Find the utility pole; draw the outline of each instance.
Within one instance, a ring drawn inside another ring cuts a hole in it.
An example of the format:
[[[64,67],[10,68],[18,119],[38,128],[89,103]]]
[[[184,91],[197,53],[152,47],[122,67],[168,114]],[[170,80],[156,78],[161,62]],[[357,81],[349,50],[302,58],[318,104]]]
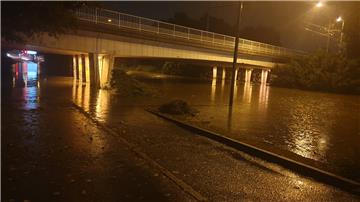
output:
[[[235,44],[233,61],[231,79],[230,90],[229,107],[232,107],[233,103],[234,90],[235,80],[235,76],[237,60],[238,50],[239,33],[239,29],[241,17],[243,6],[243,2],[239,2],[238,13],[235,30]]]
[[[330,21],[328,27],[327,32],[328,30],[327,35],[328,35],[327,38],[326,53],[330,52],[329,51],[330,38],[331,34],[330,32],[331,26],[331,24]]]

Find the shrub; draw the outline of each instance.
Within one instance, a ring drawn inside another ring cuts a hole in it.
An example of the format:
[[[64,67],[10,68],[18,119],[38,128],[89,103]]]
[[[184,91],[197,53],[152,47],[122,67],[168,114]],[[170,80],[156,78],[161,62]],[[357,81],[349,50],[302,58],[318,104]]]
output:
[[[275,76],[272,77],[272,85],[294,88],[298,88],[312,90],[317,90],[348,93],[360,94],[360,64],[359,60],[350,60],[342,55],[333,55],[322,52],[318,52],[318,53],[297,59],[292,61],[288,64],[283,66],[277,66],[272,72]]]
[[[160,112],[174,115],[190,115],[194,116],[198,111],[189,106],[189,104],[187,104],[187,102],[177,99],[179,100],[174,100],[168,103],[164,104],[159,107],[159,110]]]
[[[158,92],[153,88],[145,84],[126,74],[126,72],[120,69],[114,69],[112,72],[112,76],[110,84],[111,88],[115,90],[118,94],[125,96],[157,96]]]

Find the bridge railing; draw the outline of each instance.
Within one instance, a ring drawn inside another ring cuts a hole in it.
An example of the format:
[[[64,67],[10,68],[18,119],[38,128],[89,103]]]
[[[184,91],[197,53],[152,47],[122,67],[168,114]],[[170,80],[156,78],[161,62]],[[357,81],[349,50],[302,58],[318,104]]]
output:
[[[235,37],[225,35],[192,28],[155,20],[109,10],[97,8],[82,7],[75,13],[78,19],[92,22],[96,24],[105,24],[120,28],[126,28],[136,30],[140,32],[144,32],[162,35],[166,35],[171,37],[180,38],[191,41],[196,41],[216,46],[230,47],[234,47],[235,41]],[[239,38],[239,52],[246,52],[256,54],[263,54],[280,57],[289,57],[305,54],[302,52],[268,44],[250,40]]]

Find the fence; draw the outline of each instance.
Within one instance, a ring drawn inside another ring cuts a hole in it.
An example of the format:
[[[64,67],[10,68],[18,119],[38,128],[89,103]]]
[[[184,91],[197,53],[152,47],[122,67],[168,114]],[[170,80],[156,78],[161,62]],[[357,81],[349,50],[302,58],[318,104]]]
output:
[[[165,35],[170,37],[179,38],[191,41],[195,41],[203,43],[232,48],[234,47],[235,37],[220,34],[187,27],[173,24],[150,19],[132,15],[126,14],[120,12],[103,9],[83,7],[79,9],[76,13],[78,19],[92,22],[96,24],[105,24],[120,28],[127,28],[143,32],[151,33],[159,35]],[[289,57],[305,54],[301,52],[268,44],[245,39],[239,38],[239,52],[246,52],[256,54],[264,54],[277,57]]]

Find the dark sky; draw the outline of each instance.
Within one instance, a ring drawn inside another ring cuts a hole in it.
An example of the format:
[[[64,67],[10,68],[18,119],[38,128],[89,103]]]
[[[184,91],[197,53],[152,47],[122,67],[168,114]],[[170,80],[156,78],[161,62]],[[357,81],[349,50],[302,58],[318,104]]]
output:
[[[339,2],[328,2],[321,8],[315,8],[316,2],[255,2],[244,2],[244,7],[241,27],[252,26],[252,27],[263,26],[267,26],[272,28],[279,32],[283,46],[291,48],[306,50],[312,50],[326,45],[326,38],[304,30],[304,21],[308,21],[325,26],[330,20],[335,21],[336,17],[340,15],[346,15],[349,11],[348,7],[358,6],[360,13],[360,2],[353,3]],[[182,2],[169,1],[153,2],[148,1],[140,2],[109,2],[103,3],[106,8],[144,17],[161,20],[169,19],[177,12],[183,12],[193,18],[198,19],[207,12],[214,17],[220,18],[233,25],[237,14],[237,2],[219,2],[213,1],[207,2],[203,1],[197,2],[186,1]]]

